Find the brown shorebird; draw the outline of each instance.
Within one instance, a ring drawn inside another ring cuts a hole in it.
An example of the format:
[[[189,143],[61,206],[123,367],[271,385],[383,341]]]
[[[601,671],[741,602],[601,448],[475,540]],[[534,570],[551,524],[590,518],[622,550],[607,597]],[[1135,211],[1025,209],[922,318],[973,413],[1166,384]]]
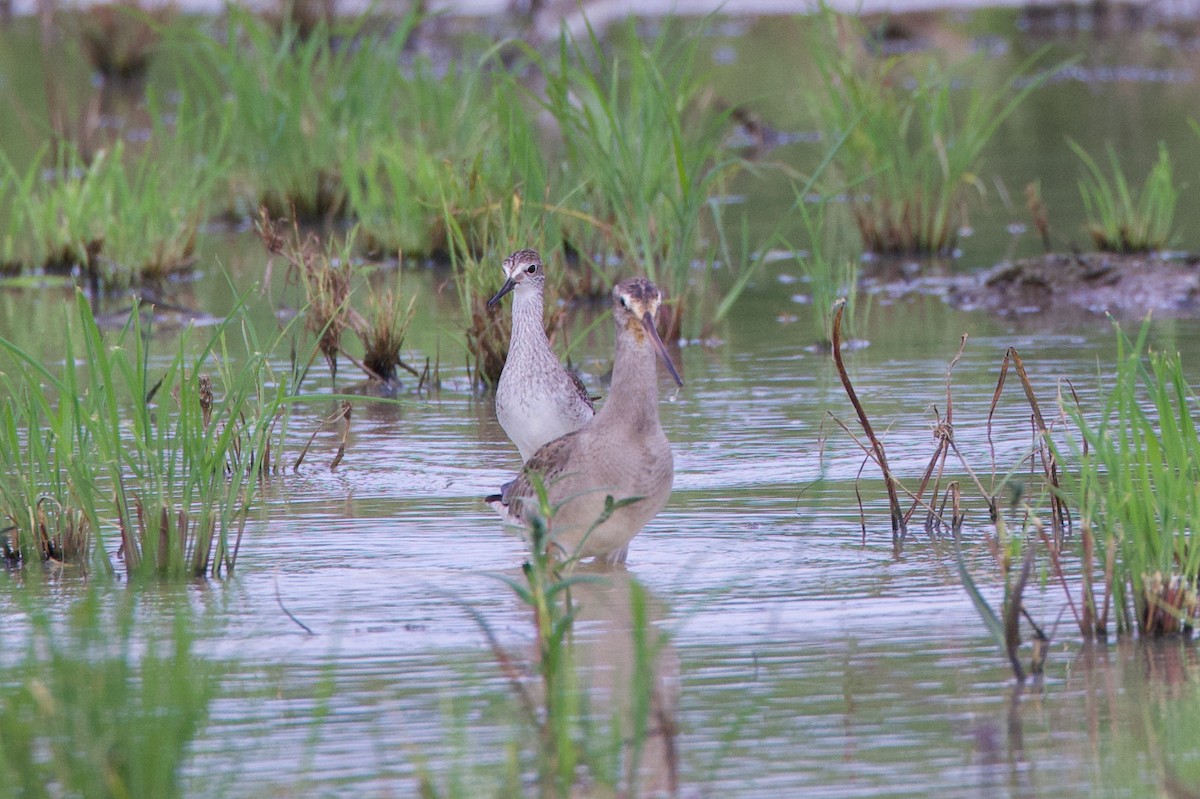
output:
[[[518,478],[488,500],[508,521],[528,526],[543,513],[538,497],[539,484],[545,491],[549,513],[546,520],[552,547],[564,558],[580,559],[590,557],[610,563],[624,562],[628,543],[667,503],[673,480],[673,455],[659,420],[656,360],[660,355],[678,386],[683,384],[655,328],[655,316],[662,299],[660,291],[645,278],[633,278],[620,283],[613,290],[613,313],[616,330],[616,344],[610,393],[604,405],[590,422],[540,448],[526,463]]]
[[[545,268],[538,252],[526,248],[513,253],[502,263],[506,279],[498,292],[487,303],[492,308],[509,292],[513,292],[512,330],[507,358],[496,391],[496,415],[503,429],[519,450],[523,462],[527,461],[539,448],[565,434],[578,429],[595,415],[593,403],[581,381],[562,366],[549,343],[543,321],[544,308]]]

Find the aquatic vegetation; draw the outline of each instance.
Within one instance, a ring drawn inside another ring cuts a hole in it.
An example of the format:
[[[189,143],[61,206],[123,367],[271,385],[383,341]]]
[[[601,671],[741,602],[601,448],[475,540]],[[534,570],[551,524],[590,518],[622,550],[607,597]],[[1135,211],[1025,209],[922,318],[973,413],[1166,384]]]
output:
[[[295,220],[290,225],[271,219],[264,207],[256,224],[258,234],[269,253],[282,255],[288,264],[289,276],[294,276],[304,292],[305,303],[303,313],[305,328],[316,340],[316,349],[326,360],[335,379],[339,355],[345,357],[363,371],[369,379],[393,385],[399,367],[423,379],[428,378],[400,359],[400,352],[415,311],[415,296],[405,299],[399,285],[399,273],[397,269],[397,287],[379,290],[367,285],[367,311],[365,315],[353,307],[352,296],[362,284],[367,270],[354,262],[355,231],[340,241],[332,238],[323,243],[314,232],[302,233]],[[343,346],[343,332],[350,329],[362,342],[363,358],[359,360]],[[311,363],[311,359],[300,367],[298,379],[302,379]]]
[[[851,192],[851,209],[867,251],[883,254],[945,254],[953,250],[969,196],[984,193],[980,172],[983,150],[1001,124],[1044,78],[1028,78],[1037,55],[1020,65],[996,86],[982,86],[984,58],[980,56],[952,70],[940,64],[933,54],[915,53],[886,57],[865,50],[867,31],[863,21],[822,7],[808,40],[821,81],[809,97],[827,141],[847,136],[834,161],[845,191]],[[956,85],[964,79],[971,89],[958,93]]]
[[[647,768],[666,772],[653,790],[676,792],[678,767],[674,745],[675,723],[657,674],[666,637],[650,623],[647,592],[635,580],[617,581],[618,575],[569,574],[555,555],[544,519],[551,519],[554,511],[540,486],[541,515],[530,529],[530,552],[519,578],[497,575],[531,613],[534,631],[536,687],[523,678],[519,660],[506,651],[485,619],[475,610],[470,611],[483,630],[518,705],[526,733],[519,738],[522,757],[536,778],[536,796],[559,799],[577,795],[580,784],[599,786],[615,795],[639,796]],[[601,599],[599,592],[621,593],[614,601],[629,604],[628,628],[617,632],[629,636],[630,663],[599,665],[613,671],[612,697],[594,705],[595,687],[589,681],[579,653],[586,644],[576,638],[576,621],[588,611],[578,596],[587,592],[591,603],[614,602],[613,595]],[[646,764],[651,746],[662,763]]]
[[[69,795],[92,799],[139,796],[176,797],[183,795],[181,777],[191,744],[201,732],[216,694],[218,670],[211,660],[194,653],[195,623],[186,603],[175,607],[166,623],[146,624],[135,594],[107,591],[107,584],[98,583],[63,608],[39,608],[29,601],[30,630],[23,645],[6,643],[7,662],[0,685],[0,735],[5,743],[0,755],[0,795],[38,797]]]
[[[1168,634],[1191,629],[1200,613],[1197,603],[1197,586],[1200,579],[1200,549],[1195,538],[1200,527],[1200,438],[1192,415],[1198,398],[1184,375],[1180,354],[1147,351],[1148,326],[1144,326],[1136,341],[1131,342],[1118,327],[1118,354],[1114,379],[1105,381],[1103,404],[1098,419],[1073,406],[1067,409],[1078,426],[1079,438],[1068,443],[1080,463],[1071,487],[1071,498],[1078,504],[1083,523],[1096,538],[1096,557],[1109,564],[1105,571],[1118,633]],[[1107,608],[1098,621],[1102,630],[1107,624]]]
[[[1171,163],[1165,144],[1159,142],[1157,159],[1138,193],[1132,190],[1118,160],[1115,149],[1109,144],[1108,151],[1111,181],[1091,155],[1075,142],[1068,139],[1069,145],[1083,163],[1086,173],[1078,184],[1088,218],[1087,228],[1095,246],[1101,251],[1124,253],[1146,253],[1160,250],[1168,246],[1173,230],[1178,191],[1174,184]]]
[[[6,475],[0,481],[0,517],[3,521],[0,548],[7,563],[13,565],[46,561],[87,566],[97,540],[95,530],[99,523],[91,503],[94,498],[87,490],[97,482],[93,462],[90,458],[74,458],[54,443],[64,436],[70,437],[84,422],[74,418],[75,404],[61,402],[56,409],[48,405],[40,389],[40,381],[29,363],[15,362],[7,365],[2,383],[10,394],[0,409],[0,463]],[[48,437],[39,433],[42,429],[52,431]]]
[[[401,19],[393,32],[377,35],[367,32],[365,16],[347,30],[334,30],[323,24],[305,38],[294,24],[286,25],[279,35],[266,22],[247,11],[231,5],[224,37],[218,38],[201,31],[181,31],[173,44],[189,62],[190,72],[201,85],[191,109],[203,123],[205,114],[214,114],[216,126],[230,131],[225,151],[231,163],[228,208],[237,216],[250,217],[264,204],[276,219],[293,214],[312,220],[342,214],[346,206],[345,165],[356,158],[361,142],[385,137],[391,128],[397,97],[402,96],[401,54],[417,18],[415,12]]]
[[[241,347],[251,354],[234,364],[229,357],[229,333],[238,329],[236,314],[217,327],[194,355],[189,332],[181,334],[174,356],[164,365],[149,358],[147,332],[136,305],[126,326],[112,340],[99,330],[83,293],[77,292],[74,314],[68,317],[70,335],[59,372],[53,372],[10,341],[0,340],[9,362],[0,377],[9,394],[2,412],[8,469],[0,478],[0,515],[12,522],[4,551],[19,560],[74,558],[82,568],[112,571],[111,554],[123,560],[129,576],[198,577],[228,573],[235,567],[241,533],[260,477],[276,468],[272,460],[286,425],[281,425],[290,397],[289,380],[271,372],[267,352],[243,325]],[[30,443],[31,433],[43,435],[46,440]]]
[[[28,270],[41,269],[50,273],[76,273],[94,289],[126,288],[134,284],[159,281],[191,268],[199,227],[207,219],[212,190],[225,173],[222,163],[183,155],[182,138],[159,129],[159,137],[138,155],[128,156],[124,144],[118,140],[110,149],[98,151],[87,164],[75,149],[63,148],[49,171],[44,171],[44,152],[22,173],[9,161],[0,157],[0,181],[10,186],[10,232],[4,240],[4,257]]]
[[[1083,602],[1075,603],[1065,563],[1075,555],[1066,546],[1070,513],[1063,490],[1063,473],[1051,432],[1019,354],[1010,347],[1002,361],[986,424],[992,460],[986,470],[971,462],[957,444],[951,375],[966,346],[966,334],[946,371],[944,414],[936,409],[933,429],[934,451],[915,489],[909,488],[889,466],[885,448],[851,382],[841,352],[841,318],[843,310],[840,304],[834,316],[831,339],[836,368],[866,441],[860,440],[843,421],[834,417],[835,423],[852,437],[866,459],[875,463],[884,476],[892,527],[893,548],[899,553],[907,537],[910,523],[917,510],[924,510],[924,529],[930,536],[948,534],[953,538],[955,564],[961,583],[1009,662],[1018,681],[1041,673],[1048,650],[1049,637],[1029,614],[1022,600],[1039,553],[1048,560],[1048,570],[1060,587],[1083,637],[1103,636],[1104,622],[1095,615],[1091,579],[1093,538],[1086,527],[1080,537]],[[1004,601],[998,614],[977,586],[964,561],[960,536],[965,516],[963,485],[970,486],[984,502],[995,533],[988,544],[1004,585]],[[1023,393],[1022,413],[1027,415],[1036,436],[1032,450],[1006,471],[997,471],[991,428],[1011,369]],[[1032,649],[1028,672],[1020,659],[1022,618],[1032,630]],[[1020,534],[1010,533],[1007,513],[1019,520]],[[1050,523],[1040,520],[1042,502],[1050,508]],[[948,471],[950,456],[954,457],[960,471]],[[1001,497],[1006,493],[1012,498],[1008,507],[1002,506]],[[902,495],[912,501],[906,511],[901,501]],[[1040,492],[1036,502],[1026,497]]]
[[[625,276],[644,274],[664,290],[674,323],[667,325],[676,338],[695,259],[702,254],[701,224],[709,201],[743,164],[725,144],[729,110],[718,110],[707,101],[696,65],[698,37],[694,31],[680,32],[674,23],[665,25],[653,42],[642,42],[629,21],[623,46],[610,53],[591,29],[583,40],[562,36],[557,59],[550,62],[531,52],[530,57],[546,80],[544,97],[535,98],[557,121],[564,148],[563,160],[550,172],[567,204],[579,213],[562,217],[563,237],[572,251],[591,264],[598,283],[589,293],[599,294]],[[614,272],[611,263],[621,263],[620,275]]]
[[[784,244],[787,252],[794,253],[810,292],[811,302],[816,311],[814,318],[817,328],[816,340],[821,346],[830,347],[836,316],[839,336],[843,327],[852,334],[857,315],[860,253],[840,238],[836,227],[831,224],[828,214],[830,199],[814,193],[825,169],[842,145],[839,141],[827,154],[826,160],[807,180],[805,184],[794,188],[795,199],[790,212],[799,217],[807,236],[808,247],[803,252],[788,242]]]
[[[406,141],[374,141],[364,146],[362,157],[346,164],[346,184],[349,207],[359,224],[365,250],[371,257],[419,257],[444,252],[446,248],[445,232],[441,227],[441,208],[434,204],[439,192],[445,165],[432,154],[424,150],[422,142]]]
[[[1114,616],[1117,634],[1149,637],[1191,632],[1200,616],[1200,549],[1193,538],[1200,527],[1200,438],[1192,414],[1198,398],[1186,379],[1179,354],[1147,352],[1148,323],[1133,343],[1117,328],[1118,352],[1114,376],[1102,379],[1099,413],[1085,408],[1070,383],[1060,392],[1057,419],[1045,417],[1020,356],[1010,347],[1002,363],[987,422],[989,447],[994,451],[991,428],[1010,370],[1016,374],[1036,439],[1023,461],[998,474],[994,461],[986,472],[967,460],[956,444],[949,369],[944,417],[938,416],[933,436],[939,444],[915,491],[906,488],[888,466],[884,449],[850,383],[838,352],[838,320],[834,322],[835,360],[867,441],[857,444],[883,471],[889,494],[894,542],[902,541],[914,509],[927,508],[927,531],[949,530],[955,538],[955,557],[961,581],[1022,681],[1026,674],[1018,656],[1021,618],[1034,630],[1030,672],[1039,674],[1050,640],[1023,605],[1023,594],[1038,567],[1060,589],[1065,606],[1084,640],[1106,639]],[[1000,613],[993,610],[965,566],[958,537],[964,516],[962,485],[973,485],[985,502],[995,534],[989,543],[1006,591]],[[961,472],[950,480],[939,504],[938,498],[950,453],[959,461]],[[908,512],[899,503],[902,493],[913,500]],[[1006,508],[1000,500],[1006,493],[1010,500]],[[979,476],[990,473],[990,486]]]
[[[363,139],[360,157],[347,162],[345,169],[350,211],[358,221],[366,249],[370,254],[414,258],[447,255],[450,245],[444,217],[449,211],[473,248],[478,246],[472,232],[480,217],[491,212],[497,197],[524,192],[527,185],[542,190],[545,185],[545,165],[534,162],[538,173],[532,176],[517,168],[530,163],[521,154],[537,148],[532,123],[527,115],[509,105],[520,102],[512,89],[513,77],[488,74],[485,63],[457,64],[436,68],[424,58],[415,59],[397,90],[393,123],[385,134]]]
[[[415,312],[416,295],[409,296],[406,303],[402,283],[402,274],[398,268],[394,273],[394,285],[381,288],[376,287],[368,292],[366,312],[353,317],[364,351],[362,362],[363,369],[385,384],[397,381],[397,369],[402,367],[425,382],[429,375],[419,373],[399,357]]]

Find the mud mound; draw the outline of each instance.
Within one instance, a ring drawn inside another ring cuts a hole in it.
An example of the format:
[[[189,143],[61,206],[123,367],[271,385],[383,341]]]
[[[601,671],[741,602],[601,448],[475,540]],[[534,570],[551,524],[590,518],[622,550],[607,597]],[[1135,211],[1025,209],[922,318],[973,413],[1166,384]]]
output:
[[[1093,253],[1077,255],[1050,255],[1003,264],[976,275],[954,282],[946,296],[950,303],[965,310],[980,309],[1002,314],[1038,313],[1082,310],[1097,314],[1110,313],[1117,316],[1141,316],[1147,313],[1186,314],[1200,309],[1200,255],[1179,259]]]

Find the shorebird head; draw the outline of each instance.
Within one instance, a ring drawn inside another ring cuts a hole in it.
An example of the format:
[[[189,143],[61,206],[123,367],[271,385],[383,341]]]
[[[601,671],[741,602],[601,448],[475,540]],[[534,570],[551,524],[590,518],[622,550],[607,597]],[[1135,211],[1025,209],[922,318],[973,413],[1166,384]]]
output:
[[[522,288],[543,289],[545,284],[544,271],[544,266],[538,252],[531,249],[522,249],[513,253],[504,261],[502,266],[506,279],[499,291],[487,302],[488,307],[493,307],[498,304],[502,297],[515,289]]]
[[[666,348],[657,331],[656,316],[662,301],[662,292],[647,278],[636,277],[622,281],[613,289],[613,311],[619,335],[626,333],[640,346],[652,345],[666,365],[677,385],[682,386],[683,382],[674,365]]]

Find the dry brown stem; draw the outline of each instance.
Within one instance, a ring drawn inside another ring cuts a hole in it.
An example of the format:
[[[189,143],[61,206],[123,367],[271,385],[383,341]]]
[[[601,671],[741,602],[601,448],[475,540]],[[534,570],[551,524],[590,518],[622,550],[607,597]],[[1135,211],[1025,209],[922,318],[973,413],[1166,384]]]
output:
[[[843,361],[841,351],[841,336],[840,325],[845,306],[844,301],[839,301],[832,325],[831,336],[833,358],[841,381],[851,403],[854,408],[860,424],[871,445],[870,452],[872,458],[882,470],[888,494],[891,514],[893,542],[897,546],[905,533],[905,516],[901,508],[897,491],[897,483],[888,465],[883,446],[877,437],[864,409],[853,387]]]

